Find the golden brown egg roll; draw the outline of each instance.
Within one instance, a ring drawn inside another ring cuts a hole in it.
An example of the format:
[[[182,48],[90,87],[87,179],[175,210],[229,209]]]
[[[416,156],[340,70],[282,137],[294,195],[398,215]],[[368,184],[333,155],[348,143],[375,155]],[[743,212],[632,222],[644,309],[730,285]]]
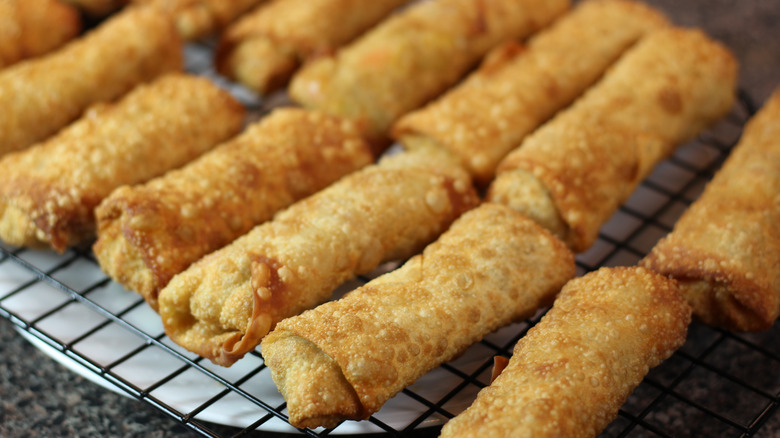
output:
[[[199,39],[220,31],[232,22],[255,6],[264,2],[266,0],[127,0],[137,4],[152,5],[167,14],[173,16],[180,36],[185,40],[189,41]]]
[[[93,248],[100,265],[113,279],[142,295],[153,308],[157,309],[157,295],[172,277],[203,256],[228,244],[257,225],[270,219],[275,212],[323,188],[343,176],[371,163],[373,159],[370,149],[353,124],[324,114],[301,109],[281,108],[249,127],[239,136],[219,146],[181,169],[172,171],[143,185],[120,187],[97,207],[98,239]]]
[[[0,68],[13,64],[21,60],[41,55],[53,51],[79,35],[82,25],[80,15],[76,9],[57,0],[0,0]]]
[[[726,114],[734,103],[737,71],[736,61],[727,49],[697,29],[670,28],[651,33],[630,50],[606,73],[605,77],[566,110],[560,113],[529,136],[503,160],[488,195],[489,200],[506,204],[547,224],[576,252],[585,251],[596,239],[600,228],[661,159],[666,158],[677,147]]]
[[[182,69],[182,46],[170,21],[152,10],[144,8],[129,8],[104,22],[94,30],[50,54],[0,70],[0,143],[0,155],[29,146],[50,136],[79,117],[86,108],[95,103],[116,99],[140,83],[152,80],[161,74]]]
[[[499,0],[485,1],[463,0],[433,0],[414,4],[389,18],[332,56],[318,59],[303,67],[293,78],[289,88],[290,97],[301,104],[343,117],[359,119],[365,123],[368,138],[380,148],[388,143],[389,129],[399,116],[421,106],[453,85],[492,48],[507,40],[525,38],[550,22],[569,8],[569,0]]]
[[[118,10],[130,2],[132,0],[62,0],[76,7],[86,15],[93,18],[102,18]]]
[[[738,144],[701,195],[680,218],[669,235],[662,239],[641,264],[678,280],[681,290],[692,306],[696,317],[708,324],[738,331],[753,331],[770,329],[780,313],[780,140],[780,87],[774,93],[759,112],[749,121]]]
[[[691,316],[690,308],[681,295],[674,281],[640,267],[601,268],[564,285],[551,310],[516,345],[508,365],[492,384],[480,391],[474,403],[444,426],[440,437],[595,437],[617,416],[619,408],[652,367],[657,366],[684,343]]]
[[[499,162],[529,134],[591,86],[620,55],[643,36],[668,24],[664,16],[642,3],[623,0],[593,0],[580,3],[574,10],[531,38],[526,46],[511,42],[494,49],[476,72],[468,76],[466,80],[426,107],[403,116],[393,127],[394,138],[408,148],[418,147],[422,143],[445,148],[456,155],[471,173],[478,185],[485,186],[492,180]]]
[[[463,212],[476,205],[478,199],[467,173],[447,157],[434,151],[393,155],[345,177],[323,190],[294,204],[276,215],[273,220],[258,226],[229,245],[206,256],[172,279],[159,295],[159,310],[167,335],[178,344],[221,365],[228,366],[256,347],[277,322],[326,301],[341,283],[374,269],[383,261],[404,259],[419,251],[442,232]]]
[[[290,423],[297,427],[335,427],[340,421],[365,419],[379,410],[386,401],[427,372],[452,359],[491,332],[514,321],[530,317],[541,307],[550,305],[563,284],[575,275],[574,256],[562,242],[533,221],[503,205],[486,203],[464,214],[439,239],[398,269],[375,279],[344,297],[280,322],[261,344],[263,357],[277,386],[285,397]]]
[[[316,56],[332,53],[340,46],[350,41],[384,18],[395,9],[410,0],[373,0],[368,2],[364,0],[274,0],[257,8],[226,29],[221,37],[216,56],[216,65],[219,72],[261,94],[266,94],[284,86],[301,63]]]
[[[176,73],[164,76],[150,84],[140,86],[115,104],[99,104],[89,109],[82,118],[48,140],[25,150],[9,154],[0,161],[0,238],[15,246],[50,246],[60,252],[95,235],[94,208],[114,189],[122,185],[140,183],[186,163],[237,132],[243,124],[244,108],[228,94],[206,79]]]

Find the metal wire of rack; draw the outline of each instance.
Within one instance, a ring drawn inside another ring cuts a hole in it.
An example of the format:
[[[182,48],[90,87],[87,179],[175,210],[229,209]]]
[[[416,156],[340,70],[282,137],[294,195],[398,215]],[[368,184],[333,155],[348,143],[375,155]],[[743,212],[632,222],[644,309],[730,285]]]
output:
[[[254,352],[229,369],[220,368],[176,346],[165,335],[158,318],[140,296],[122,289],[102,273],[88,247],[74,248],[61,255],[51,252],[9,247],[0,243],[0,315],[12,322],[20,333],[41,349],[93,381],[151,405],[202,436],[252,436],[256,432],[321,436],[341,434],[382,434],[390,436],[435,436],[444,421],[463,410],[488,381],[494,355],[510,356],[513,346],[544,313],[491,334],[457,358],[424,376],[393,399],[367,422],[349,422],[332,430],[298,430],[286,424],[285,402],[274,388],[259,352]],[[618,418],[601,434],[606,437],[645,436],[780,436],[780,327],[777,323],[768,333],[737,334],[693,323],[687,343],[665,363],[653,369],[620,410]],[[678,150],[674,156],[660,164],[603,228],[596,245],[576,258],[580,274],[605,266],[632,265],[641,259],[664,234],[668,233],[678,217],[698,195],[736,143],[744,123],[755,111],[755,104],[743,93],[735,110],[722,123]],[[187,47],[188,71],[209,76],[232,91],[258,117],[285,100],[261,101],[215,75],[211,69],[208,44]],[[386,266],[341,288],[348,291],[396,265]]]

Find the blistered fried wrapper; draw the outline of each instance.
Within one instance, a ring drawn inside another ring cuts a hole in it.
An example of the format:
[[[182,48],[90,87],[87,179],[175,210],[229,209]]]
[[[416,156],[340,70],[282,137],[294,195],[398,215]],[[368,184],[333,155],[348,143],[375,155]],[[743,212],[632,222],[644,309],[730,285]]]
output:
[[[780,140],[780,89],[778,89],[755,116],[747,124],[740,141],[704,191],[676,223],[672,232],[660,241],[641,264],[678,280],[681,290],[693,307],[695,316],[706,323],[738,331],[768,330],[780,315]]]
[[[493,50],[475,73],[468,76],[466,80],[434,102],[401,118],[393,127],[393,136],[409,149],[428,143],[444,148],[455,154],[480,185],[485,187],[492,180],[499,162],[529,134],[576,98],[601,77],[605,70],[643,36],[669,24],[663,15],[642,3],[622,0],[597,0],[580,3],[576,8],[533,36],[526,45],[515,42],[508,43]]]
[[[182,39],[189,41],[200,39],[220,31],[243,14],[249,11],[255,6],[261,4],[267,0],[126,0],[133,3],[152,6],[162,13],[172,17],[176,25],[177,30]]]
[[[595,437],[617,416],[619,408],[652,367],[659,365],[684,343],[692,311],[681,295],[674,281],[641,267],[619,267],[601,269],[570,281],[564,287],[551,310],[517,343],[507,366],[489,386],[481,390],[473,404],[446,424],[441,433],[441,438],[466,437]]]
[[[203,256],[228,244],[257,225],[268,220],[279,210],[323,188],[345,175],[373,162],[373,157],[368,146],[352,123],[319,113],[302,109],[280,108],[246,129],[241,135],[222,144],[181,169],[172,171],[143,185],[125,186],[113,192],[97,209],[98,239],[93,248],[101,267],[114,279],[128,288],[141,294],[153,308],[157,309],[157,295],[172,277]]]
[[[35,57],[55,50],[74,38],[81,32],[82,26],[80,15],[76,9],[58,0],[5,0],[0,2],[0,69],[22,60]]]
[[[489,189],[488,199],[507,204],[539,221],[564,240],[576,253],[588,249],[596,239],[600,228],[660,161],[668,157],[676,148],[725,115],[733,106],[737,77],[736,60],[726,48],[696,29],[666,28],[649,35],[626,53],[606,74],[604,78],[590,89],[568,109],[560,113],[528,137],[501,162],[496,179]]]
[[[222,33],[217,50],[215,62],[220,73],[247,86],[260,94],[266,94],[284,86],[301,64],[317,57],[331,54],[341,46],[357,37],[409,0],[276,0],[260,6],[230,26]]]
[[[416,3],[385,20],[355,41],[338,51],[334,56],[318,59],[303,67],[293,78],[288,90],[292,99],[307,107],[316,108],[335,115],[362,120],[366,125],[367,136],[380,148],[387,144],[392,124],[402,115],[421,106],[453,85],[475,66],[490,49],[508,40],[526,38],[569,9],[569,0],[498,0],[484,1],[462,0],[433,0]]]
[[[150,81],[164,73],[182,70],[182,45],[173,25],[167,17],[147,8],[128,8],[105,21],[92,31],[76,39],[53,53],[0,70],[0,101],[4,105],[0,122],[0,155],[27,147],[45,139],[75,120],[92,104],[115,100],[139,84]]]
[[[467,173],[444,154],[427,152],[395,154],[345,177],[323,190],[294,204],[276,215],[273,220],[257,227],[231,244],[206,256],[172,279],[159,295],[159,311],[168,336],[182,346],[221,365],[230,365],[257,346],[261,340],[279,321],[326,301],[338,286],[357,275],[373,270],[383,261],[404,259],[416,253],[445,230],[460,214],[476,205],[478,198]]]
[[[142,85],[114,104],[100,104],[89,109],[83,117],[50,139],[27,149],[7,155],[0,162],[0,238],[14,246],[49,246],[61,252],[70,246],[94,237],[96,227],[94,209],[113,190],[123,185],[140,183],[183,165],[239,131],[243,123],[244,109],[235,99],[205,78],[176,73],[164,76],[150,84]]]
[[[499,327],[533,315],[540,307],[549,305],[564,283],[575,275],[574,255],[560,241],[533,221],[503,205],[484,204],[462,215],[439,239],[398,269],[377,278],[342,298],[281,322],[261,345],[262,354],[274,380],[286,400],[291,424],[300,427],[333,427],[345,419],[364,419],[378,411],[386,401],[427,372],[454,358],[468,347]]]

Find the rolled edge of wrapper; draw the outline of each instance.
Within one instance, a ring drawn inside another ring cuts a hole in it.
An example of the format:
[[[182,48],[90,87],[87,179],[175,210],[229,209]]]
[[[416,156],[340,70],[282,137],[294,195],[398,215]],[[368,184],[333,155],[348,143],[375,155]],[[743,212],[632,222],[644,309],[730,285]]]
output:
[[[430,370],[455,357],[474,342],[503,325],[528,316],[550,303],[563,284],[575,274],[574,256],[560,241],[533,221],[503,205],[487,203],[463,214],[440,238],[397,270],[379,277],[341,299],[283,321],[262,341],[261,351],[274,381],[287,402],[290,423],[297,427],[333,427],[345,420],[363,420],[378,410],[390,397]],[[430,318],[440,318],[447,334],[430,337],[414,323],[418,309],[399,308],[383,311],[370,306],[371,300],[379,300],[387,294],[404,295],[413,292],[428,300],[460,300],[459,294],[467,293],[486,301],[490,296],[506,294],[504,301],[512,302],[514,306],[485,306],[476,311],[477,321],[472,320],[473,311],[424,306]],[[545,279],[530,283],[506,285],[507,291],[492,283],[491,276],[504,277],[504,272],[516,269],[527,273],[514,272],[499,283],[518,280],[533,271]],[[426,271],[424,266],[457,265],[460,258],[469,271],[470,284],[458,280],[462,277],[433,267]],[[507,245],[522,253],[513,255],[497,254],[492,245],[497,238],[508,241]],[[399,343],[386,347],[395,354],[388,357],[380,340],[368,341],[388,334]],[[470,243],[476,245],[454,255],[453,250]],[[411,322],[403,323],[396,319],[412,312]],[[487,220],[491,224],[475,228],[475,222]],[[513,257],[511,261],[489,262],[503,257]],[[357,351],[340,349],[344,344]],[[416,360],[414,354],[426,355]],[[471,316],[461,319],[465,311]],[[364,293],[369,301],[361,300]]]
[[[713,179],[705,187],[704,193],[685,211],[669,234],[661,239],[640,264],[676,279],[683,293],[693,307],[695,316],[704,323],[735,331],[757,331],[769,329],[780,315],[780,186],[780,149],[778,139],[780,132],[780,88],[778,88],[755,116],[748,121],[740,140]]]
[[[569,281],[563,288],[550,311],[517,343],[507,367],[489,386],[481,390],[473,404],[446,424],[442,430],[442,437],[525,436],[552,437],[596,436],[617,416],[619,408],[651,368],[660,364],[684,344],[691,317],[691,309],[680,294],[675,281],[642,267],[618,267],[600,269]]]

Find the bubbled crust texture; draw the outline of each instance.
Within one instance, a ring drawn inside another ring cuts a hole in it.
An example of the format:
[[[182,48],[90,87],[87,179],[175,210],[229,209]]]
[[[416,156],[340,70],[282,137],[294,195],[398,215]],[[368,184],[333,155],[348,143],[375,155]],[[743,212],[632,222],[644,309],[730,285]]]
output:
[[[623,56],[598,84],[591,88],[571,107],[558,115],[526,139],[519,148],[508,155],[499,167],[499,178],[517,168],[524,169],[540,180],[547,188],[570,231],[564,240],[577,252],[585,251],[595,241],[599,229],[658,162],[668,156],[674,148],[726,114],[733,104],[736,84],[736,62],[728,50],[698,30],[690,29],[668,28],[651,33]],[[511,200],[509,204],[522,211],[524,200]]]
[[[74,8],[57,0],[2,0],[0,4],[0,69],[24,59],[41,55],[54,50],[77,36],[81,30],[81,21],[78,11]]]
[[[355,38],[382,19],[394,9],[410,0],[403,0],[311,0],[276,0],[257,8],[229,27],[221,36],[216,57],[217,68],[223,74],[239,81],[260,93],[266,93],[284,84],[303,61],[321,55],[332,53],[340,46]]]
[[[398,117],[424,104],[454,84],[492,48],[506,40],[525,37],[539,29],[567,10],[569,4],[568,0],[500,0],[484,1],[462,0],[440,0],[433,2],[420,2],[389,18],[332,57],[319,59],[302,68],[292,80],[289,91],[292,98],[305,106],[316,108],[344,117],[361,119],[367,123],[367,135],[379,144],[386,140],[392,125]]]
[[[483,204],[464,215],[438,240],[398,269],[374,280],[337,301],[329,302],[299,316],[282,321],[261,346],[274,374],[291,372],[279,368],[300,366],[294,363],[298,358],[289,357],[287,363],[274,360],[276,340],[291,336],[302,338],[316,345],[326,357],[333,358],[357,395],[363,407],[359,418],[367,418],[398,392],[432,369],[451,359],[490,332],[513,321],[528,317],[541,307],[549,304],[565,282],[575,275],[574,257],[564,244],[529,219],[500,204]],[[339,410],[339,406],[322,401],[316,410],[299,402],[306,394],[285,393],[291,417],[310,424],[300,411],[316,416]],[[314,380],[311,375],[303,373],[287,378],[309,382],[307,390],[318,391],[319,387],[331,383]]]
[[[0,163],[0,238],[14,245],[49,245],[60,252],[68,246],[94,236],[95,230],[94,208],[113,190],[121,185],[140,183],[186,163],[238,131],[243,121],[244,110],[233,98],[206,79],[180,74],[172,74],[161,78],[153,83],[139,87],[115,104],[94,106],[82,118],[49,140],[26,150],[7,155]],[[19,223],[14,222],[14,210],[24,215],[27,219]],[[22,236],[25,240],[17,241],[13,236]]]
[[[99,227],[99,238],[95,246],[96,256],[107,273],[144,297],[156,310],[158,292],[171,278],[201,257],[228,244],[257,225],[270,219],[275,212],[323,188],[343,176],[373,162],[371,152],[353,124],[330,116],[301,109],[283,108],[275,111],[261,121],[249,127],[238,137],[221,145],[180,170],[175,170],[142,186],[122,187],[105,200],[96,211]]]
[[[644,268],[626,268],[604,268],[570,281],[562,290],[551,310],[517,344],[507,367],[490,386],[482,390],[471,407],[447,423],[442,431],[442,437],[596,437],[616,415],[620,406],[651,368],[658,365],[684,343],[692,312],[673,281]]]
[[[209,35],[223,28],[256,5],[266,0],[126,0],[134,3],[144,5],[150,5],[173,18],[179,35],[185,40],[196,40]]]
[[[460,214],[476,205],[478,200],[467,173],[443,156],[426,153],[405,154],[384,158],[380,163],[349,175],[334,184],[278,213],[273,220],[257,227],[228,246],[205,257],[171,280],[159,297],[160,312],[168,335],[181,345],[222,365],[229,365],[255,347],[277,322],[327,300],[337,286],[356,275],[370,271],[384,260],[402,259],[413,255],[447,228]]]
[[[513,42],[493,50],[478,71],[456,88],[423,109],[404,116],[394,127],[394,137],[403,141],[406,136],[424,136],[456,154],[480,185],[487,185],[493,177],[500,160],[515,147],[519,146],[524,137],[572,101],[599,78],[616,59],[642,36],[667,24],[666,19],[659,13],[641,3],[621,0],[598,0],[581,3],[576,9],[533,37],[525,48]]]
[[[0,100],[5,106],[0,122],[0,155],[15,150],[21,149],[46,138],[79,117],[86,108],[95,103],[117,99],[137,85],[151,80],[161,74],[182,69],[182,45],[171,22],[166,17],[146,8],[128,8],[100,25],[92,31],[50,54],[0,70]]]
[[[700,197],[678,221],[670,235],[660,241],[642,263],[646,266],[678,279],[682,290],[694,308],[694,314],[706,323],[740,331],[765,330],[772,326],[780,313],[780,141],[780,88],[770,98],[763,109],[748,123],[739,143]]]

